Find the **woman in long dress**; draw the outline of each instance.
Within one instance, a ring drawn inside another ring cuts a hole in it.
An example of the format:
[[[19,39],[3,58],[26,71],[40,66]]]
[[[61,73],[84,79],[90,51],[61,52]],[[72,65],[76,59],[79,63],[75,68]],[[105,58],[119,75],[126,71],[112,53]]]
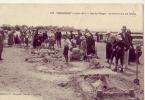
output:
[[[14,34],[11,30],[10,33],[8,35],[8,45],[11,46],[14,44]]]

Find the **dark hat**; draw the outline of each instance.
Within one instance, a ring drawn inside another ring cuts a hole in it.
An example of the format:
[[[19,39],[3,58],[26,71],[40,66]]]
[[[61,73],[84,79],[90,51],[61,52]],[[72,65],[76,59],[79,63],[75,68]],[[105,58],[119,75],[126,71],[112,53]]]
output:
[[[126,31],[127,27],[126,26],[122,26],[121,30],[125,29]]]

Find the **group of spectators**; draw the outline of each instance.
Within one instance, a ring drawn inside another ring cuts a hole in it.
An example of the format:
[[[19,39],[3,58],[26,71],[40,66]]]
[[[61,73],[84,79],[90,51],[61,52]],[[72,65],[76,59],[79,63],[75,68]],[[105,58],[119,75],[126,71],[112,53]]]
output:
[[[90,55],[91,56],[98,57],[97,55],[97,51],[95,43],[95,40],[92,33],[89,31],[88,30],[83,33],[78,30],[77,34],[73,34],[72,30],[69,35],[67,34],[64,35],[64,49],[63,53],[67,63],[68,63],[68,58],[70,58],[70,60],[74,60],[74,59],[87,61]],[[70,56],[69,54],[70,51]]]
[[[3,43],[4,44],[8,44],[8,46],[18,45],[27,47],[32,46],[34,50],[35,49],[39,49],[44,48],[55,50],[55,43],[58,48],[63,48],[63,54],[66,61],[66,63],[67,63],[72,60],[81,60],[88,61],[90,57],[99,58],[97,54],[97,49],[95,43],[101,41],[99,40],[103,38],[103,34],[99,35],[97,31],[95,35],[96,37],[95,39],[94,36],[89,30],[86,29],[84,32],[81,32],[81,30],[77,30],[76,34],[75,32],[75,35],[73,31],[69,31],[64,34],[61,33],[63,32],[59,29],[51,30],[48,32],[48,30],[43,30],[42,33],[39,29],[29,30],[30,29],[24,30],[18,30],[20,31],[12,30],[8,31],[1,29],[0,30],[0,60],[2,60]],[[106,57],[107,61],[110,65],[113,64],[113,60],[115,57],[115,68],[112,70],[117,71],[118,69],[119,63],[119,59],[120,61],[121,68],[120,71],[123,72],[125,67],[126,68],[127,68],[130,61],[130,57],[132,59],[138,59],[137,62],[138,64],[139,62],[139,57],[142,55],[141,46],[137,46],[137,47],[135,50],[132,42],[131,31],[125,26],[123,26],[121,30],[121,33],[114,35],[110,32],[107,33],[106,48]],[[134,53],[135,57],[135,58],[128,56],[132,53]]]
[[[28,47],[29,39],[29,35],[31,35],[25,32],[20,31],[10,30],[9,31],[7,30],[0,29],[2,31],[0,32],[4,34],[3,37],[3,41],[4,45],[10,46],[11,48],[11,46],[20,44],[21,45],[27,45]]]
[[[43,47],[46,48],[53,49],[54,50],[55,49],[54,45],[56,44],[58,48],[61,48],[62,46],[62,40],[61,42],[62,38],[62,34],[60,30],[61,29],[56,29],[58,30],[50,30],[50,32],[46,31],[45,31],[41,33],[37,32],[40,30],[37,30],[35,31],[34,36],[32,42],[33,40],[32,44],[34,49]]]
[[[67,32],[64,34],[63,35],[59,28],[58,30],[57,28],[57,30],[51,30],[51,35],[47,34],[47,31],[42,32],[44,33],[39,34],[38,30],[34,31],[36,32],[34,35],[32,44],[34,49],[41,48],[42,48],[42,45],[46,47],[47,48],[55,50],[55,46],[54,46],[56,43],[57,48],[61,48],[63,47],[63,54],[67,64],[69,62],[67,61],[76,60],[86,60],[88,59],[88,55],[92,55],[97,57],[97,53],[96,50],[97,52],[95,45],[95,40],[92,33],[88,30],[86,30],[83,34],[79,29],[74,35],[74,32],[72,31]],[[65,41],[62,41],[63,40]],[[62,45],[63,43],[63,46]]]
[[[127,69],[129,64],[130,64],[130,61],[136,61],[139,65],[139,58],[141,55],[142,54],[141,47],[139,44],[136,48],[136,50],[134,47],[132,41],[133,39],[131,35],[131,31],[125,26],[123,26],[121,30],[121,33],[119,33],[116,35],[112,35],[111,32],[108,32],[108,37],[106,43],[106,57],[107,61],[110,65],[113,64],[113,58],[115,58],[115,68],[112,70],[116,71],[118,70],[119,62],[120,59],[120,66],[121,64],[120,68],[121,66],[120,72],[123,72],[125,67],[125,69]]]

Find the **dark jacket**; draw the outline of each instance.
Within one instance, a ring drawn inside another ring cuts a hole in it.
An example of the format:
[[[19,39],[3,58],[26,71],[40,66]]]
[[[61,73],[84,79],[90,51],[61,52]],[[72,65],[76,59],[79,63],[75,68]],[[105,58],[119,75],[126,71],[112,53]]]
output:
[[[69,37],[70,40],[73,39],[74,35],[75,36],[72,32]]]
[[[42,39],[39,35],[35,34],[33,41],[33,47],[36,48],[36,47],[41,45]]]
[[[116,51],[116,54],[119,55],[124,55],[124,51],[128,50],[128,45],[122,40],[118,41],[117,40],[116,44],[113,45],[113,47]]]
[[[62,35],[61,32],[56,32],[56,39],[61,39]]]
[[[86,38],[87,48],[87,52],[88,56],[90,54],[95,54],[95,41],[91,36]]]
[[[128,46],[127,48],[129,49],[131,45],[132,47],[132,38],[130,34],[126,32],[125,33],[125,37],[122,32],[121,34],[120,34],[124,43]]]
[[[47,33],[43,33],[42,40],[43,43],[47,38],[48,40],[48,36]]]

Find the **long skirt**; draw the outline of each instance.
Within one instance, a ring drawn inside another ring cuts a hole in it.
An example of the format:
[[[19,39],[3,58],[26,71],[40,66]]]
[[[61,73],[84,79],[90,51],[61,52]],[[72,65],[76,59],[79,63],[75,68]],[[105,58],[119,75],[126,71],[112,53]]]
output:
[[[15,44],[20,44],[20,39],[17,37],[15,37],[14,40],[15,40]]]
[[[111,59],[112,53],[112,44],[111,43],[107,43],[106,46],[106,59]]]
[[[14,43],[14,39],[13,38],[9,38],[8,41],[8,45],[13,45]]]

